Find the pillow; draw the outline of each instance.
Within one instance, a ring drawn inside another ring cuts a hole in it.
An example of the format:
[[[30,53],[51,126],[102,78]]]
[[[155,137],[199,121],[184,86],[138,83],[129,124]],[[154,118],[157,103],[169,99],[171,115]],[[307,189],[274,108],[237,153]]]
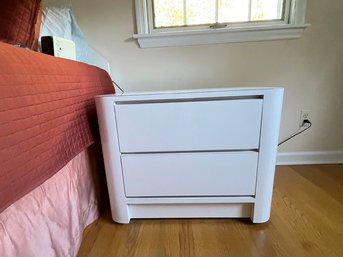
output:
[[[27,47],[32,48],[34,41],[35,26],[39,9],[41,4],[41,0],[0,0],[0,41],[16,45],[19,45]]]
[[[92,65],[96,66],[105,70],[110,74],[110,67],[108,61],[94,49],[88,44],[87,40],[78,24],[71,8],[66,6],[52,6],[44,8],[40,36],[55,36],[71,40],[75,43],[76,51],[76,60],[82,62]]]

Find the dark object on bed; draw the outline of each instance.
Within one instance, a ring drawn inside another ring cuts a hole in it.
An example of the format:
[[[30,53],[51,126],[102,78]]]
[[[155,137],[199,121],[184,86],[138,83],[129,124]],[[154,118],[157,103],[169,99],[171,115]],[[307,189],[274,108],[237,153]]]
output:
[[[94,99],[94,95],[114,93],[111,79],[106,72],[96,67],[73,61],[54,57],[15,47],[4,43],[0,43],[0,164],[0,213],[12,203],[51,177],[69,161],[84,149],[93,143],[97,132],[97,125]]]
[[[41,37],[41,43],[42,53],[47,54],[52,56],[56,55],[53,53],[55,53],[53,45],[53,37],[51,36],[45,36]]]

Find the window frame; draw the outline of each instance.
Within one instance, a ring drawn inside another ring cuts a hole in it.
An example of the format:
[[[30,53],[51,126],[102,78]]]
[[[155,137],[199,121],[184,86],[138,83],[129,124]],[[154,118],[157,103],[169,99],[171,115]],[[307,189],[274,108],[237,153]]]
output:
[[[307,0],[287,0],[289,4],[286,5],[285,12],[285,20],[239,23],[229,23],[228,27],[220,28],[212,28],[208,25],[190,26],[186,26],[170,28],[154,28],[153,19],[153,11],[152,0],[135,0],[137,28],[137,33],[132,36],[137,39],[141,48],[162,47],[197,45],[208,44],[241,42],[262,41],[300,38],[305,30],[309,25],[305,23],[306,4]]]

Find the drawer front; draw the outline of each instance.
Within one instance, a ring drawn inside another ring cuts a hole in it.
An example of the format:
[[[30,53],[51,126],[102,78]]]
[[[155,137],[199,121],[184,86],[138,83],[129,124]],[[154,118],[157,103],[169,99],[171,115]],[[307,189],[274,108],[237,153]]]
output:
[[[217,153],[213,152],[211,153],[190,153],[158,154],[131,154],[122,156],[122,164],[126,197],[146,197],[163,196],[167,197],[178,196],[218,196],[255,195],[255,188],[258,152],[221,152]]]
[[[246,99],[244,100],[231,100],[209,101],[185,102],[152,103],[130,104],[120,104],[115,107],[119,137],[120,151],[124,153],[133,152],[165,152],[182,151],[215,150],[254,149],[258,149],[262,108],[262,99]]]

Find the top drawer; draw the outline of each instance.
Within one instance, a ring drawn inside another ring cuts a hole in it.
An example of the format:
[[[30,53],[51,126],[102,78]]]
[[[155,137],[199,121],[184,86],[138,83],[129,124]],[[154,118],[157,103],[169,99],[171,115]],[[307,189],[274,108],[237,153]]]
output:
[[[135,152],[161,152],[194,151],[225,150],[252,149],[257,149],[259,144],[260,127],[262,111],[262,99],[236,99],[230,100],[192,101],[178,102],[122,103],[115,105],[115,109],[117,121],[120,151],[124,153]]]

